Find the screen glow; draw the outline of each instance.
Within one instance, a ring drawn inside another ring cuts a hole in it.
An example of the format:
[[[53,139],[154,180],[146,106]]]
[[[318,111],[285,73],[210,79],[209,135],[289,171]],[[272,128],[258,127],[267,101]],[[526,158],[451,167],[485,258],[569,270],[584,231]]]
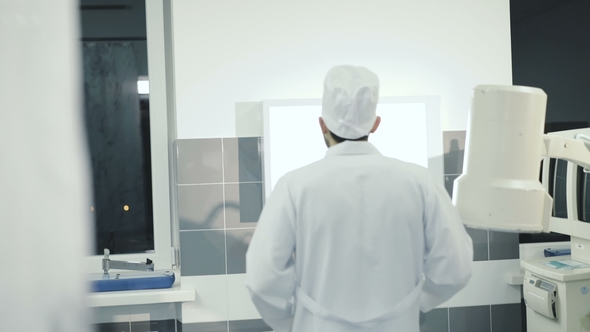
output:
[[[265,151],[265,158],[269,158],[265,172],[267,182],[270,178],[271,190],[282,176],[292,170],[299,168],[323,158],[327,150],[321,131],[318,120],[321,115],[321,105],[299,105],[297,106],[270,106],[268,113],[268,131],[264,139],[269,141],[270,151]],[[426,103],[385,103],[377,105],[377,113],[382,119],[380,127],[369,139],[384,155],[423,166],[428,168],[427,131]]]

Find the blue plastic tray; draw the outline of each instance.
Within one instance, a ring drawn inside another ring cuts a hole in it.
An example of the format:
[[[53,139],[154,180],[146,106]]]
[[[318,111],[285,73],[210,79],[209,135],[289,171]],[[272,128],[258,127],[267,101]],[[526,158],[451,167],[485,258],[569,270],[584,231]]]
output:
[[[94,274],[91,276],[92,290],[94,292],[125,291],[132,290],[159,289],[172,287],[175,281],[175,273],[168,271],[157,271],[153,272],[110,273],[109,279],[103,279],[103,274]]]
[[[560,256],[571,255],[571,249],[554,249],[548,248],[544,250],[544,256],[547,257]]]

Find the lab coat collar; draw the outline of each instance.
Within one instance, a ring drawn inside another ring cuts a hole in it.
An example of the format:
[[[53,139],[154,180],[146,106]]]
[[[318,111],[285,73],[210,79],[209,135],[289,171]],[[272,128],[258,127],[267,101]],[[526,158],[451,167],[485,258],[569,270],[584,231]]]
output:
[[[326,156],[343,155],[359,155],[374,154],[381,155],[378,149],[372,144],[366,141],[346,141],[330,147],[326,153]]]

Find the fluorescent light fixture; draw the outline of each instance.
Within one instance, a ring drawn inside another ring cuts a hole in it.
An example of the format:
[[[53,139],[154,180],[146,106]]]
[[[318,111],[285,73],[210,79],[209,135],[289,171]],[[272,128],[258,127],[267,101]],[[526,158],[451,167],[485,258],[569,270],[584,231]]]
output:
[[[139,77],[137,83],[137,89],[139,94],[141,95],[145,95],[149,94],[149,81],[147,77]]]

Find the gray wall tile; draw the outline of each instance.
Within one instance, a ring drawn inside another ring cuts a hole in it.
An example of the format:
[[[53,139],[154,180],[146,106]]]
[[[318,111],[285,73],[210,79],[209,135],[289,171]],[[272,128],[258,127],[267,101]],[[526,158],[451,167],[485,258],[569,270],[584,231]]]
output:
[[[226,227],[231,228],[254,227],[257,222],[263,207],[263,183],[241,183],[237,184],[225,184],[225,209]]]
[[[215,275],[226,274],[225,245],[225,235],[223,230],[205,230],[203,231],[180,231],[181,272],[182,276]]]
[[[444,174],[462,174],[462,170],[464,157],[466,135],[466,131],[446,131],[443,133],[444,155]]]
[[[177,153],[177,180],[179,184],[193,184],[216,183],[221,183],[223,178],[222,167],[222,143],[220,138],[214,139],[188,139],[176,141]]]
[[[260,319],[255,320],[245,320],[229,321],[229,332],[265,332],[272,331],[272,329]]]
[[[135,305],[128,307],[129,311],[129,314],[131,317],[138,316],[138,317],[145,316],[149,317],[149,320],[152,321],[161,322],[171,320],[176,320],[179,316],[181,311],[181,307],[178,307],[176,303],[159,303],[155,304]]]
[[[450,197],[452,197],[453,190],[454,184],[454,180],[458,178],[461,175],[445,175],[445,179],[444,177],[445,183],[445,188],[447,191]]]
[[[240,163],[239,152],[238,138],[223,138],[223,152],[224,174],[224,182],[239,182]]]
[[[453,195],[454,181],[462,174],[463,154],[465,147],[466,131],[447,131],[443,133],[445,160],[445,187],[450,197]],[[474,252],[474,261],[485,261],[489,259],[488,240],[488,230],[475,229],[466,227],[467,232],[472,237]]]
[[[474,261],[486,261],[489,259],[488,244],[488,231],[481,229],[477,229],[466,227],[467,232],[470,236],[472,238],[474,254]]]
[[[492,332],[522,332],[521,310],[521,306],[522,305],[519,303],[514,304],[491,305],[492,315]]]
[[[226,233],[227,257],[227,273],[229,274],[246,273],[246,268],[245,255],[251,240],[254,233],[254,229],[241,229],[237,230],[227,230]]]
[[[242,137],[238,139],[239,157],[239,182],[258,182],[262,181],[262,156],[261,137]]]
[[[223,138],[224,175],[224,179],[226,183],[231,182],[258,182],[262,181],[262,150],[260,137],[242,137],[238,138]]]
[[[240,218],[240,197],[239,184],[224,184],[225,206],[225,222],[226,228],[252,227],[256,225],[256,223],[246,224],[242,224]]]
[[[169,320],[150,321],[136,322],[131,322],[131,332],[176,332],[176,320]]]
[[[489,231],[489,240],[490,260],[515,259],[519,258],[519,233],[509,233],[505,232]]]
[[[456,131],[443,131],[443,145],[444,154],[454,150],[465,150],[466,142],[466,130],[460,130]]]
[[[490,332],[490,306],[484,306],[449,308],[450,328],[450,332]]]
[[[224,223],[223,184],[217,184],[215,185],[193,185],[177,186],[178,194],[178,209],[180,230],[205,229],[224,229]]]
[[[182,324],[182,332],[228,332],[228,321],[223,321],[221,322],[217,322],[195,323],[188,323]]]
[[[420,312],[420,332],[448,332],[448,320],[449,308],[440,308],[424,313]]]
[[[257,222],[260,216],[262,210],[263,204],[263,183],[239,183],[240,209],[240,223],[249,222]]]
[[[96,324],[94,325],[95,329],[94,331],[97,332],[130,332],[130,325],[129,321],[124,323],[106,323]]]

